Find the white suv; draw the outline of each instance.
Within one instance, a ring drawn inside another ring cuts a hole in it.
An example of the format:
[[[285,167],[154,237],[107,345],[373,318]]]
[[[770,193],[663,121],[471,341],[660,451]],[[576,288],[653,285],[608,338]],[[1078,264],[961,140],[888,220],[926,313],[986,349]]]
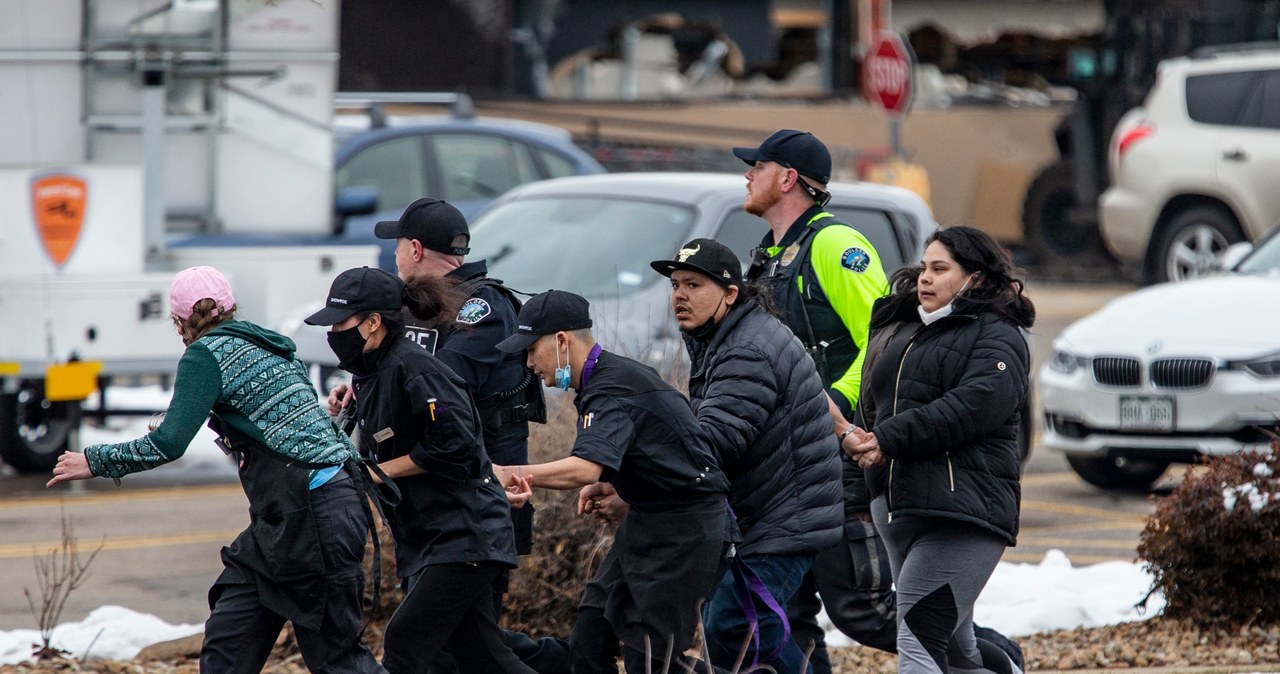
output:
[[[1109,249],[1122,262],[1140,264],[1147,283],[1182,280],[1216,269],[1218,256],[1232,243],[1257,239],[1280,220],[1280,189],[1275,181],[1280,174],[1280,49],[1250,49],[1247,45],[1221,48],[1161,62],[1155,84],[1142,105],[1123,115],[1110,142],[1109,157],[1112,185],[1100,198],[1101,233]]]

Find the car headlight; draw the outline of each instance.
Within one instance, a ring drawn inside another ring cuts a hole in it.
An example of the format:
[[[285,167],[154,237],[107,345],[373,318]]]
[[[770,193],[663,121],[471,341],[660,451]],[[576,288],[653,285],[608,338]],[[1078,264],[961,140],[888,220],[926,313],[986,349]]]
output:
[[[1054,349],[1049,364],[1050,368],[1057,372],[1065,374],[1070,374],[1074,372],[1078,369],[1087,365],[1088,359],[1060,349]]]
[[[1280,354],[1274,354],[1254,360],[1243,362],[1243,369],[1257,376],[1264,377],[1275,377],[1280,376]]]

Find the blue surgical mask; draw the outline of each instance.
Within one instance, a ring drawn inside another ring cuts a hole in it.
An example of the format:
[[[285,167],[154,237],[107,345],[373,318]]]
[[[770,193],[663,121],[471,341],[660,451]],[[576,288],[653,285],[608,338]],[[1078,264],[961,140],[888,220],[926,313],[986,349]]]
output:
[[[560,362],[560,352],[557,347],[557,367],[554,374],[555,382],[556,386],[566,391],[569,389],[571,381],[571,366],[567,363],[561,367]]]

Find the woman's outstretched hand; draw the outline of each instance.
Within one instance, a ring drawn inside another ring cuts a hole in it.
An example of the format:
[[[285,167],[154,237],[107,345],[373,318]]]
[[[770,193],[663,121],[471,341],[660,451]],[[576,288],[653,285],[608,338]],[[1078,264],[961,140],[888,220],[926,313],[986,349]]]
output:
[[[57,483],[74,480],[88,479],[94,477],[87,464],[87,460],[83,454],[76,452],[68,451],[60,455],[53,470],[53,478],[46,483],[46,487],[51,487]]]

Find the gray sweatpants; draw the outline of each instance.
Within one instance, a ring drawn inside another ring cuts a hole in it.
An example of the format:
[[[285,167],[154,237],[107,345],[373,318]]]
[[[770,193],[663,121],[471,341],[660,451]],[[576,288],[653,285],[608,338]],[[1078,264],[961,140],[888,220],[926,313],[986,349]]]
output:
[[[990,672],[983,667],[972,624],[974,604],[1007,547],[1002,539],[978,526],[948,519],[920,516],[901,516],[889,521],[884,497],[872,500],[871,509],[874,523],[886,547],[897,593],[898,621],[897,643],[900,674],[940,674],[946,672]]]

